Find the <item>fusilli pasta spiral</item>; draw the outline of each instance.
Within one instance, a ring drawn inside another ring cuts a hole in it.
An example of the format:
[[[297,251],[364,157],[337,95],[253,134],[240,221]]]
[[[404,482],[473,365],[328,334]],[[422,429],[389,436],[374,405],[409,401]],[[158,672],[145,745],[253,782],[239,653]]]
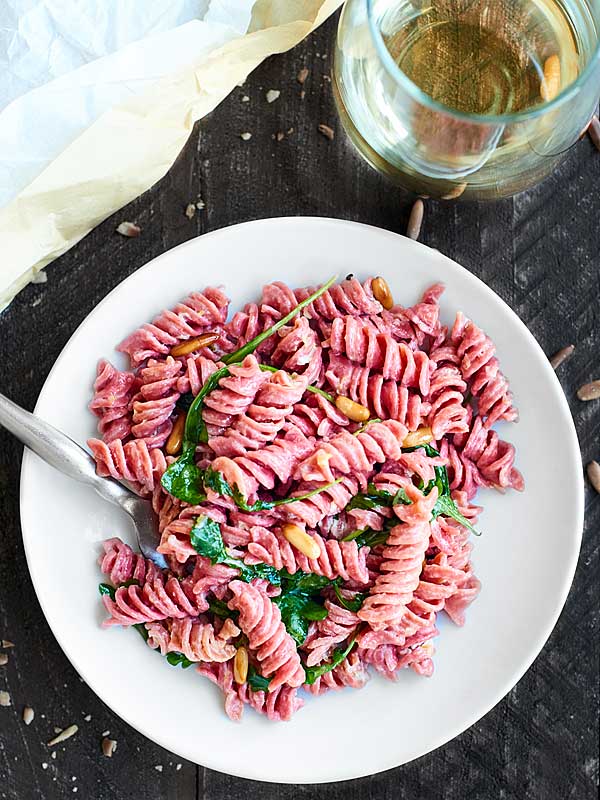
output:
[[[119,371],[109,361],[101,360],[97,367],[97,376],[93,386],[94,395],[89,405],[90,410],[99,418],[98,425],[98,430],[106,443],[116,439],[127,440],[131,433],[131,415],[132,401],[138,389],[139,380],[133,373]]]
[[[210,287],[201,292],[193,292],[171,310],[165,310],[155,318],[151,324],[144,324],[122,342],[117,348],[121,352],[128,354],[133,367],[137,367],[146,360],[167,354],[178,342],[197,336],[209,329],[223,324],[227,316],[229,300],[220,289]]]
[[[240,630],[231,619],[226,619],[218,633],[212,624],[188,617],[167,620],[145,623],[148,634],[147,644],[154,649],[158,649],[163,656],[171,652],[181,652],[188,660],[196,662],[224,662],[234,657],[237,648],[230,641],[239,635]]]
[[[279,609],[260,586],[234,580],[228,586],[234,596],[227,602],[230,609],[239,611],[239,627],[248,638],[249,646],[260,664],[263,676],[271,678],[269,689],[272,691],[285,684],[293,688],[302,685],[304,678],[304,673],[294,641],[286,631]]]

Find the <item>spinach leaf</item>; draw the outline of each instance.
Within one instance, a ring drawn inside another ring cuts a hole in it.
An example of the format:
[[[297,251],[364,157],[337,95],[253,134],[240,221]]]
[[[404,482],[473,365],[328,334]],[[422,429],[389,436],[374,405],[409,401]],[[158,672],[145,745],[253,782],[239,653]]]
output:
[[[479,536],[482,534],[475,529],[468,519],[461,514],[455,502],[450,495],[441,495],[437,500],[432,513],[435,518],[440,515],[444,515],[452,518],[468,529],[469,531],[475,535]]]
[[[194,399],[194,395],[190,392],[182,394],[176,402],[176,407],[180,410],[187,412],[189,409]]]
[[[282,620],[288,633],[301,646],[307,637],[310,621],[326,619],[328,611],[325,607],[307,595],[302,593],[298,594],[292,591],[288,593],[283,592],[280,596],[273,598],[273,602],[279,607]]]
[[[299,571],[292,575],[285,570],[281,570],[281,594],[277,597],[273,598],[273,602],[279,607],[286,630],[299,645],[305,641],[310,621],[326,619],[328,613],[320,596],[320,591],[331,582],[328,578]]]
[[[100,595],[105,596],[109,596],[114,602],[115,596],[116,591],[115,587],[114,587],[109,584],[105,583],[100,583],[98,588]]]
[[[208,441],[208,434],[205,423],[202,418],[202,411],[204,398],[216,387],[221,379],[230,375],[229,367],[222,367],[210,375],[194,399],[188,411],[184,433],[185,441],[191,443],[195,444]]]
[[[422,444],[407,448],[402,448],[402,451],[408,453],[416,451],[418,449],[424,449],[427,456],[432,458],[440,456],[440,453],[434,447],[427,443]]]
[[[175,651],[167,654],[166,659],[170,665],[175,666],[180,666],[184,669],[186,669],[196,662],[189,660],[184,654],[180,652]]]
[[[224,544],[219,523],[201,514],[196,520],[190,532],[190,541],[195,550],[201,555],[210,559],[212,564],[221,563],[239,570],[239,578],[247,583],[256,578],[263,578],[275,585],[280,585],[281,579],[277,569],[267,564],[247,565],[240,559],[234,558],[228,554]]]
[[[475,535],[481,535],[460,512],[451,495],[448,473],[446,466],[434,466],[435,478],[430,481],[428,485],[422,488],[424,495],[429,494],[435,485],[438,490],[438,498],[432,512],[432,518],[442,515],[448,516],[457,521]],[[394,495],[384,490],[379,490],[372,482],[367,485],[367,492],[355,495],[347,505],[345,510],[359,509],[372,510],[382,506],[387,507],[392,507],[399,504],[410,504],[410,501],[404,489],[400,488]],[[366,544],[373,546],[380,541],[363,539],[364,531],[357,531],[344,538],[344,542],[356,539],[360,547]],[[418,449],[423,449],[429,458],[439,457],[440,453],[429,444],[423,444],[404,449],[403,452],[413,452]]]
[[[209,609],[214,615],[219,617],[223,619],[231,618],[235,616],[238,612],[230,610],[225,602],[216,598],[209,601]]]
[[[331,584],[331,580],[324,576],[313,573],[306,573],[300,570],[291,575],[287,570],[283,569],[280,572],[285,591],[294,591],[309,594],[314,594],[319,592],[327,586]]]
[[[355,431],[353,435],[356,436],[363,432],[373,423],[382,422],[381,418],[370,418],[362,425]]]
[[[248,669],[247,680],[249,687],[252,691],[268,691],[269,684],[271,679],[260,675],[252,665],[249,665]]]
[[[338,580],[333,582],[333,587],[338,600],[341,606],[350,611],[357,613],[361,607],[367,595],[366,593],[356,593],[353,599],[347,599],[342,596]]]
[[[204,472],[203,482],[205,487],[223,496],[233,496],[232,489],[222,473],[209,467]]]
[[[240,579],[248,583],[257,578],[264,578],[273,585],[281,587],[281,594],[272,600],[278,605],[286,629],[298,644],[302,644],[307,636],[310,621],[323,619],[328,615],[319,592],[333,581],[321,575],[305,573],[301,571],[291,574],[286,569],[278,570],[267,564],[246,565],[242,560],[229,555],[224,544],[219,524],[205,516],[199,516],[194,524],[190,534],[190,541],[195,550],[201,555],[210,559],[213,564],[221,563],[238,570]],[[213,606],[218,616],[225,616],[228,608],[223,604]]]
[[[333,653],[330,661],[323,664],[311,667],[304,666],[306,677],[305,683],[310,685],[315,683],[318,678],[332,670],[346,659],[356,642],[356,633],[344,650],[338,647]]]
[[[226,364],[242,361],[247,355],[254,352],[260,344],[289,322],[304,308],[324,293],[337,279],[337,275],[335,275],[322,285],[318,290],[302,301],[291,311],[268,329],[255,337],[245,345],[234,352],[224,357],[222,361]]]
[[[170,465],[161,478],[161,486],[171,495],[191,505],[196,505],[206,500],[206,495],[201,492],[202,480],[202,472],[195,463],[195,445],[187,442],[180,457]]]
[[[198,516],[190,532],[190,541],[195,550],[201,555],[209,558],[212,564],[221,563],[227,559],[227,555],[224,544],[219,523],[206,516],[202,515]]]

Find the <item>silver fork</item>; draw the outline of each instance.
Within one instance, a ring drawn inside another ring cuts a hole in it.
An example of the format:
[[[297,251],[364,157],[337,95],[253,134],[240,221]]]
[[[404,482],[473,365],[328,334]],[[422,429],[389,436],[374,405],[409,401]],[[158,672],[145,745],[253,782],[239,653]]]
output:
[[[93,488],[100,496],[123,509],[133,521],[138,544],[142,554],[161,568],[167,568],[166,560],[156,549],[159,542],[157,519],[150,502],[138,496],[123,484],[111,478],[97,476],[94,459],[79,445],[68,436],[0,394],[0,424],[47,463],[66,475]]]

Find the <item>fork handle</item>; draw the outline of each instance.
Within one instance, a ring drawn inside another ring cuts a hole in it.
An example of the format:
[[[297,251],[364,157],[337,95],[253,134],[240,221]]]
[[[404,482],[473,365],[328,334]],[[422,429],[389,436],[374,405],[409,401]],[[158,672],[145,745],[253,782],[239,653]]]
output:
[[[57,470],[74,479],[90,486],[105,499],[126,509],[127,501],[133,495],[126,487],[114,480],[97,475],[93,458],[79,445],[66,435],[38,417],[22,408],[0,393],[0,424],[43,460]]]

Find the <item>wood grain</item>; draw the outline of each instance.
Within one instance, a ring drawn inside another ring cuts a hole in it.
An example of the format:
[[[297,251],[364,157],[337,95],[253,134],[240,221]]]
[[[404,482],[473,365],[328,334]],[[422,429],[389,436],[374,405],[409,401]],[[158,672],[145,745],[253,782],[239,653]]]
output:
[[[598,531],[600,527],[600,496],[586,489],[586,525],[580,562],[565,610],[540,657],[510,694],[478,724],[441,749],[397,770],[345,784],[296,787],[251,783],[184,763],[141,736],[108,710],[75,673],[48,628],[30,583],[20,536],[18,494],[21,447],[0,430],[0,636],[16,642],[6,666],[0,668],[0,689],[9,689],[13,706],[0,709],[0,797],[12,800],[47,798],[231,800],[255,795],[266,800],[317,798],[324,800],[413,799],[587,800],[598,796]],[[123,278],[163,251],[206,231],[254,218],[295,214],[337,216],[404,232],[412,202],[366,166],[350,147],[339,127],[328,81],[334,20],[289,53],[268,60],[197,129],[169,174],[160,183],[96,229],[75,248],[48,268],[48,284],[27,287],[0,319],[0,389],[30,410],[57,355],[85,315]],[[600,375],[600,225],[600,155],[586,138],[572,149],[560,169],[542,185],[516,198],[488,204],[427,202],[420,240],[459,261],[488,284],[516,310],[549,355],[573,341],[577,351],[558,371],[578,427],[584,463],[600,456],[600,405],[576,400],[576,387]],[[58,747],[56,760],[46,745],[55,727],[78,723],[79,734]],[[332,736],[348,736],[349,755],[360,746],[360,736],[377,736],[377,731],[338,731],[332,725]],[[114,232],[122,220],[137,222],[143,229],[139,239],[125,239]],[[101,734],[108,729],[119,745],[111,760],[101,755]],[[183,214],[187,205],[201,198],[207,205],[190,220]],[[37,715],[29,728],[20,720],[24,704],[33,707]],[[333,142],[316,130],[321,122],[335,129]],[[548,486],[548,502],[560,503],[560,487]],[[268,105],[264,92],[272,88],[281,90],[280,99]],[[303,88],[295,79],[303,66],[310,70]],[[247,142],[239,137],[244,130],[253,134]],[[50,532],[60,547],[60,530]],[[275,135],[294,129],[279,141]]]

